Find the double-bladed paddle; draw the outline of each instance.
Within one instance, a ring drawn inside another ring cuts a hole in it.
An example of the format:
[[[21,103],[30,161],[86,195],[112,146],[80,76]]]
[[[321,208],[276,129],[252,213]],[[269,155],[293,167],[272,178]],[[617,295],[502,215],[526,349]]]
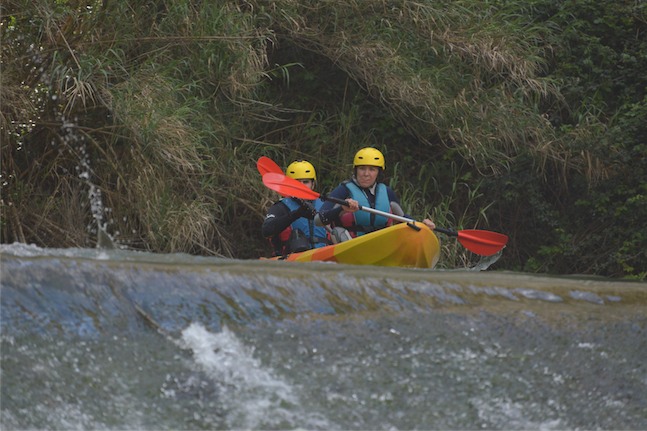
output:
[[[436,227],[434,230],[448,235],[457,237],[459,242],[466,248],[476,254],[486,256],[492,255],[500,251],[508,242],[508,238],[506,235],[490,231],[480,230],[463,230],[457,231]],[[337,203],[341,205],[347,205],[347,201],[319,194],[305,185],[276,171],[271,172],[267,171],[263,176],[263,182],[265,186],[275,191],[284,196],[294,197],[303,199],[312,200],[319,198]],[[359,209],[367,212],[372,213],[406,223],[414,223],[415,220],[360,205]]]

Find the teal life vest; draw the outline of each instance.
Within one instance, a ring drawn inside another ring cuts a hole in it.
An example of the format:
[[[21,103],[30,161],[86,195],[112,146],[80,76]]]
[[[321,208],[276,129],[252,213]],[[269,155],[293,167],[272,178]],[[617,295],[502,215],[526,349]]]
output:
[[[327,229],[323,226],[315,226],[314,221],[303,217],[296,220],[290,225],[293,231],[300,230],[308,239],[310,244],[310,248],[318,248],[331,244],[327,237]],[[285,198],[281,201],[292,211],[296,210],[301,206],[298,202],[291,198]],[[311,201],[316,211],[320,209],[324,202],[321,198]]]
[[[364,191],[351,180],[343,184],[350,190],[351,198],[357,201],[361,206],[376,209],[385,212],[390,212],[390,203],[386,185],[382,183],[377,183],[375,191],[375,205],[371,205]],[[383,216],[366,212],[361,210],[353,213],[354,219],[353,226],[343,226],[350,230],[354,231],[360,236],[366,233],[386,227],[390,220]]]

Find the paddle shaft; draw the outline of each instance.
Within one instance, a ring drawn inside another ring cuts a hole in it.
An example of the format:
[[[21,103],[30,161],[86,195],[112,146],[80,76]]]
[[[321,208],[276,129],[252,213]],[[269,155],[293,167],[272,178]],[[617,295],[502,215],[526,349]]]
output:
[[[371,213],[396,220],[401,222],[408,223],[414,223],[415,220],[405,217],[382,211],[368,207],[363,206],[358,204],[359,210],[365,211]],[[337,203],[341,205],[348,206],[348,203],[344,200],[332,197],[327,196],[323,194],[320,196],[325,200]]]
[[[415,220],[406,217],[400,216],[390,213],[385,212],[375,209],[358,205],[359,210],[361,210],[379,215],[399,221],[407,223],[414,223]],[[322,194],[321,196],[324,200],[328,200],[342,205],[348,206],[348,203],[344,200],[332,197],[327,196]],[[448,229],[437,227],[433,230],[442,233],[452,236],[458,236],[458,232]]]

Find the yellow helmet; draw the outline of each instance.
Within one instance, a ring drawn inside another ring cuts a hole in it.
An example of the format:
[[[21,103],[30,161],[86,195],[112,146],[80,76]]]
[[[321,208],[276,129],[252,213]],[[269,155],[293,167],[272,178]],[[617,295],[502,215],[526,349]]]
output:
[[[289,177],[297,180],[304,179],[311,179],[316,181],[316,172],[314,166],[310,163],[306,161],[302,160],[298,160],[293,162],[287,167],[286,174]]]
[[[366,147],[359,150],[356,154],[354,158],[354,167],[366,165],[371,166],[376,166],[385,169],[385,160],[383,154],[378,150],[374,148],[370,147]]]

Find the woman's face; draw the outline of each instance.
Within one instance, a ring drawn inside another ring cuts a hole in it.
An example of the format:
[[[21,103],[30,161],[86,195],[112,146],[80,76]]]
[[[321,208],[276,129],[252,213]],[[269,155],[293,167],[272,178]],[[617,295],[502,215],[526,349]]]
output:
[[[372,186],[376,182],[379,172],[379,168],[375,166],[369,166],[363,165],[357,167],[356,178],[359,184],[363,188],[368,188]]]
[[[314,189],[315,182],[311,179],[298,179],[298,181],[305,185],[307,185],[310,189]]]

